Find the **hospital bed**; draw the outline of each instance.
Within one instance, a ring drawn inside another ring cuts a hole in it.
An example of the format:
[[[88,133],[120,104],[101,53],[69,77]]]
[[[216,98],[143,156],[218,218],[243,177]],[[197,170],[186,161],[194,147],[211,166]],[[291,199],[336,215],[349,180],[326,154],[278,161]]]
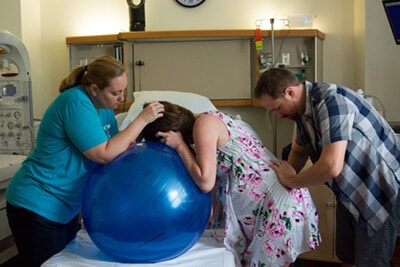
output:
[[[120,263],[116,262],[98,249],[91,240],[85,229],[81,229],[78,233],[77,237],[67,245],[65,249],[52,257],[43,264],[42,267],[86,266],[101,267],[117,267],[121,266],[134,267],[212,267],[235,267],[233,254],[224,247],[223,242],[224,229],[206,229],[201,237],[194,246],[180,256],[171,260],[151,264],[139,263]],[[123,130],[140,112],[144,103],[158,100],[161,101],[168,101],[183,106],[196,113],[217,109],[215,107],[208,98],[196,94],[171,91],[142,91],[134,93],[134,102],[130,107],[127,113],[116,115],[120,130]]]
[[[85,230],[80,230],[76,238],[68,244],[64,250],[53,256],[42,265],[42,267],[63,267],[72,266],[77,267],[81,266],[106,267],[190,267],[235,267],[233,254],[226,249],[222,243],[223,237],[222,229],[215,230],[207,229],[202,236],[194,246],[182,255],[174,259],[166,261],[151,264],[147,263],[120,263],[116,262],[98,249],[93,243]]]

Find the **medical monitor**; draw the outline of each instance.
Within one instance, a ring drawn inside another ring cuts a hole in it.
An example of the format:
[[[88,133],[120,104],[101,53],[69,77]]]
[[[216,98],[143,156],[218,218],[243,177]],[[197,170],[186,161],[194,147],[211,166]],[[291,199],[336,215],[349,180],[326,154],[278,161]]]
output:
[[[382,2],[385,10],[386,15],[392,31],[396,44],[399,45],[400,43],[400,0],[385,0]]]
[[[0,82],[1,96],[4,97],[16,97],[17,95],[17,83],[15,82],[10,82],[12,83],[7,83],[1,84]]]

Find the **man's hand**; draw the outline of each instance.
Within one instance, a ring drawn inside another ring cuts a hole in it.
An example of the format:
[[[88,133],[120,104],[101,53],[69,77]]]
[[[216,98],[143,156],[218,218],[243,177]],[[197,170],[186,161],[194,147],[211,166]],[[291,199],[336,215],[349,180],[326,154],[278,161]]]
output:
[[[272,160],[269,165],[275,172],[277,176],[279,181],[285,186],[291,188],[295,187],[290,183],[290,178],[296,175],[296,171],[295,170],[287,161],[277,160]]]

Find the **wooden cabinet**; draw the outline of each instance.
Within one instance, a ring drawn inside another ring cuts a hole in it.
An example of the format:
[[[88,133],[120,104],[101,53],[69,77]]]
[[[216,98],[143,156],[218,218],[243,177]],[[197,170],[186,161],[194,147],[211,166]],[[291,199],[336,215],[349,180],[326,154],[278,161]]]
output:
[[[255,30],[237,30],[148,31],[128,32],[122,32],[114,35],[76,36],[67,37],[66,42],[69,47],[71,68],[77,65],[85,64],[96,56],[103,54],[110,54],[120,59],[126,64],[130,81],[127,95],[128,101],[132,101],[132,92],[142,90],[166,90],[189,91],[207,96],[218,106],[257,106],[259,102],[252,99],[252,91],[256,82],[261,68],[260,61],[260,52],[255,49]],[[323,33],[315,29],[303,30],[293,30],[274,31],[278,43],[281,37],[284,41],[280,46],[291,52],[294,61],[299,45],[293,46],[297,42],[292,40],[306,40],[311,53],[315,52],[322,53],[322,41],[325,37]],[[315,56],[311,57],[313,63],[306,67],[312,73],[323,67]],[[271,35],[271,31],[264,29],[261,33],[267,45],[268,39]]]
[[[104,54],[113,56],[118,59],[122,61],[123,50],[122,49],[122,42],[118,40],[118,34],[112,35],[105,35],[82,37],[67,37],[66,41],[69,46],[70,62],[70,69],[73,69],[75,67],[88,64],[92,60],[96,57]]]
[[[319,247],[314,251],[302,254],[301,258],[321,261],[336,262],[340,262],[336,256],[335,246],[336,226],[336,221],[335,217],[336,211],[336,202],[335,197],[333,193],[330,188],[325,185],[321,185],[310,189],[312,196],[318,211],[319,217],[319,229],[322,237],[322,241]]]
[[[109,35],[84,36],[74,37],[67,37],[66,40],[69,50],[70,70],[78,66],[86,65],[95,58],[102,55],[109,55],[114,57],[124,63],[128,62],[129,53],[128,44],[118,39],[118,34],[113,34]],[[129,104],[123,103],[118,109],[125,111],[129,108]],[[128,82],[127,92],[133,92],[133,84]],[[129,80],[132,80],[132,74],[128,68],[127,74]],[[132,94],[127,95],[127,101],[130,102],[133,100]]]
[[[317,209],[319,217],[319,228],[322,240],[320,244],[317,249],[311,252],[303,253],[299,258],[305,259],[321,261],[328,262],[340,262],[336,255],[335,245],[336,229],[336,198],[333,192],[328,186],[324,185],[313,187],[309,189],[311,193]],[[310,160],[305,164],[307,165],[303,169],[309,168],[312,164]]]
[[[251,99],[251,90],[252,86],[251,75],[251,66],[250,43],[248,39],[208,39],[200,41],[189,39],[184,41],[180,40],[171,40],[167,41],[163,40],[141,41],[132,40],[135,91],[158,90],[189,91],[206,96],[211,99]]]
[[[120,33],[119,38],[131,44],[131,50],[132,58],[128,65],[132,66],[134,91],[147,90],[163,90],[188,91],[206,96],[222,105],[242,105],[251,106],[251,89],[254,85],[254,78],[251,74],[255,63],[252,54],[252,42],[248,30],[196,30],[194,31],[172,31],[150,32],[128,32]]]

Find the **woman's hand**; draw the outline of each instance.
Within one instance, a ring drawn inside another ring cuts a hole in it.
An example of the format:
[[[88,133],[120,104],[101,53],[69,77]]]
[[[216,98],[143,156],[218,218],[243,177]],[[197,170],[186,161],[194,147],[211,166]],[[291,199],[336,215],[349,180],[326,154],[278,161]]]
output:
[[[180,132],[169,131],[167,132],[157,132],[156,136],[160,138],[160,141],[177,150],[178,147],[183,144],[184,145],[186,145]]]
[[[157,102],[151,102],[139,113],[138,117],[142,118],[145,122],[146,124],[150,123],[154,121],[158,118],[162,117],[164,114],[164,107],[161,103]]]

